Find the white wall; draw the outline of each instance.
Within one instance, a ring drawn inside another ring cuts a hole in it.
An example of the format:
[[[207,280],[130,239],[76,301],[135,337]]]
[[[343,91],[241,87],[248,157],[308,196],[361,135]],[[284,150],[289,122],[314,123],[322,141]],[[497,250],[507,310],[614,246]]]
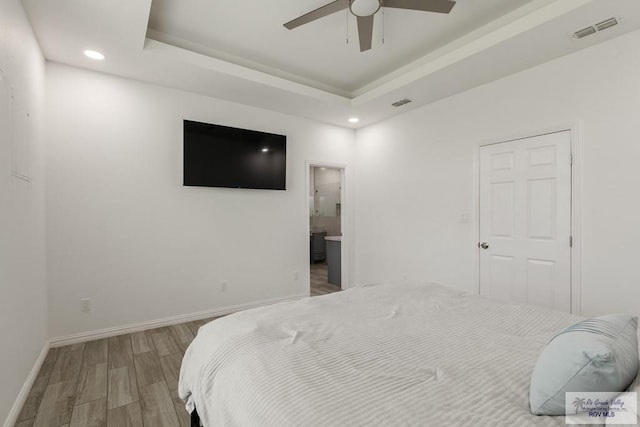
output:
[[[47,64],[47,202],[50,302],[50,333],[53,337],[275,298],[309,294],[307,190],[305,184],[305,160],[352,164],[355,156],[355,139],[353,131],[263,110],[57,64]],[[182,122],[183,118],[287,135],[287,191],[270,191],[182,187]],[[92,311],[87,314],[80,311],[81,298],[92,298]],[[228,292],[220,292],[222,280],[228,281]],[[300,271],[300,279],[294,281],[294,271]]]
[[[403,278],[435,281],[469,291],[475,290],[472,261],[477,241],[470,224],[458,223],[460,213],[473,212],[473,145],[480,141],[495,140],[564,123],[580,123],[583,173],[582,310],[584,316],[610,312],[640,313],[640,270],[637,266],[640,259],[640,111],[640,32],[636,32],[407,113],[357,132],[357,160],[356,239],[357,243],[356,280],[362,282]]]
[[[0,340],[3,349],[0,353],[0,423],[4,422],[47,339],[47,306],[44,215],[44,180],[42,130],[41,120],[44,97],[44,61],[27,18],[18,0],[9,0],[0,2],[0,67],[4,72],[0,72]],[[16,178],[13,173],[16,169],[32,181]],[[10,96],[12,87],[14,92],[13,107]]]

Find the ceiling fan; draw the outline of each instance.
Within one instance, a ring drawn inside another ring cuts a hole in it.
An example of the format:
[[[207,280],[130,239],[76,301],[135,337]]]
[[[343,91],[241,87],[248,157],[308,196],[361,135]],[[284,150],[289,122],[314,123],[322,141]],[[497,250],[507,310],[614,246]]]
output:
[[[337,12],[348,8],[353,15],[357,17],[358,32],[361,52],[371,49],[373,33],[373,25],[374,15],[383,7],[415,10],[448,14],[456,3],[456,1],[450,0],[336,0],[284,24],[285,27],[290,30]]]

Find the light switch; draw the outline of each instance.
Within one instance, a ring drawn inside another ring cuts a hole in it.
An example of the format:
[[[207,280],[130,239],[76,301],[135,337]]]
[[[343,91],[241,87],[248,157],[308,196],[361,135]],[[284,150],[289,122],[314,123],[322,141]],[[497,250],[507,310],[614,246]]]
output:
[[[471,221],[471,217],[470,213],[466,212],[461,212],[459,215],[458,223],[470,223]]]

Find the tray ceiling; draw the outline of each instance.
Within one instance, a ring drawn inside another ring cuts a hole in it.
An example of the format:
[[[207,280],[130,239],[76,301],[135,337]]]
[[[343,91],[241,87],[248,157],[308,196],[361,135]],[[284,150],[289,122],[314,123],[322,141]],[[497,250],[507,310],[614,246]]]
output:
[[[330,0],[254,0],[232,1],[188,0],[89,0],[22,0],[45,56],[48,60],[148,82],[351,128],[365,126],[624,34],[640,28],[640,0],[459,0],[450,15],[387,9],[376,17],[372,50],[359,52],[355,20],[340,12],[290,31],[283,27],[284,23],[324,4]],[[579,40],[572,38],[573,32],[611,17],[616,17],[620,24]],[[86,49],[98,50],[107,56],[104,61],[94,61],[81,54]],[[412,102],[396,109],[391,103],[408,97]],[[359,123],[347,123],[350,116],[359,116]],[[350,41],[346,45],[347,27]],[[381,41],[383,26],[385,42]]]
[[[373,49],[359,53],[356,19],[345,10],[292,30],[284,28],[284,23],[331,1],[327,0],[265,0],[214,2],[207,0],[153,0],[151,8],[148,36],[153,39],[196,51],[343,95],[347,95],[399,68],[530,2],[532,0],[459,0],[450,15],[386,8],[381,9],[374,17]]]

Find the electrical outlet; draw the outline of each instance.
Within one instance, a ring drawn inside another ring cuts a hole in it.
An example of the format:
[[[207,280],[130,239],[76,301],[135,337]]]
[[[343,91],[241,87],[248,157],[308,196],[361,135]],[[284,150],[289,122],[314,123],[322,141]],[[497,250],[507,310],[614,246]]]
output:
[[[220,284],[220,291],[222,292],[226,292],[228,287],[228,282],[226,281],[222,281]]]
[[[297,281],[300,279],[300,273],[299,271],[295,271],[293,274],[293,278],[296,282]]]
[[[91,299],[89,298],[85,298],[81,299],[81,311],[84,312],[90,312],[91,310]]]

